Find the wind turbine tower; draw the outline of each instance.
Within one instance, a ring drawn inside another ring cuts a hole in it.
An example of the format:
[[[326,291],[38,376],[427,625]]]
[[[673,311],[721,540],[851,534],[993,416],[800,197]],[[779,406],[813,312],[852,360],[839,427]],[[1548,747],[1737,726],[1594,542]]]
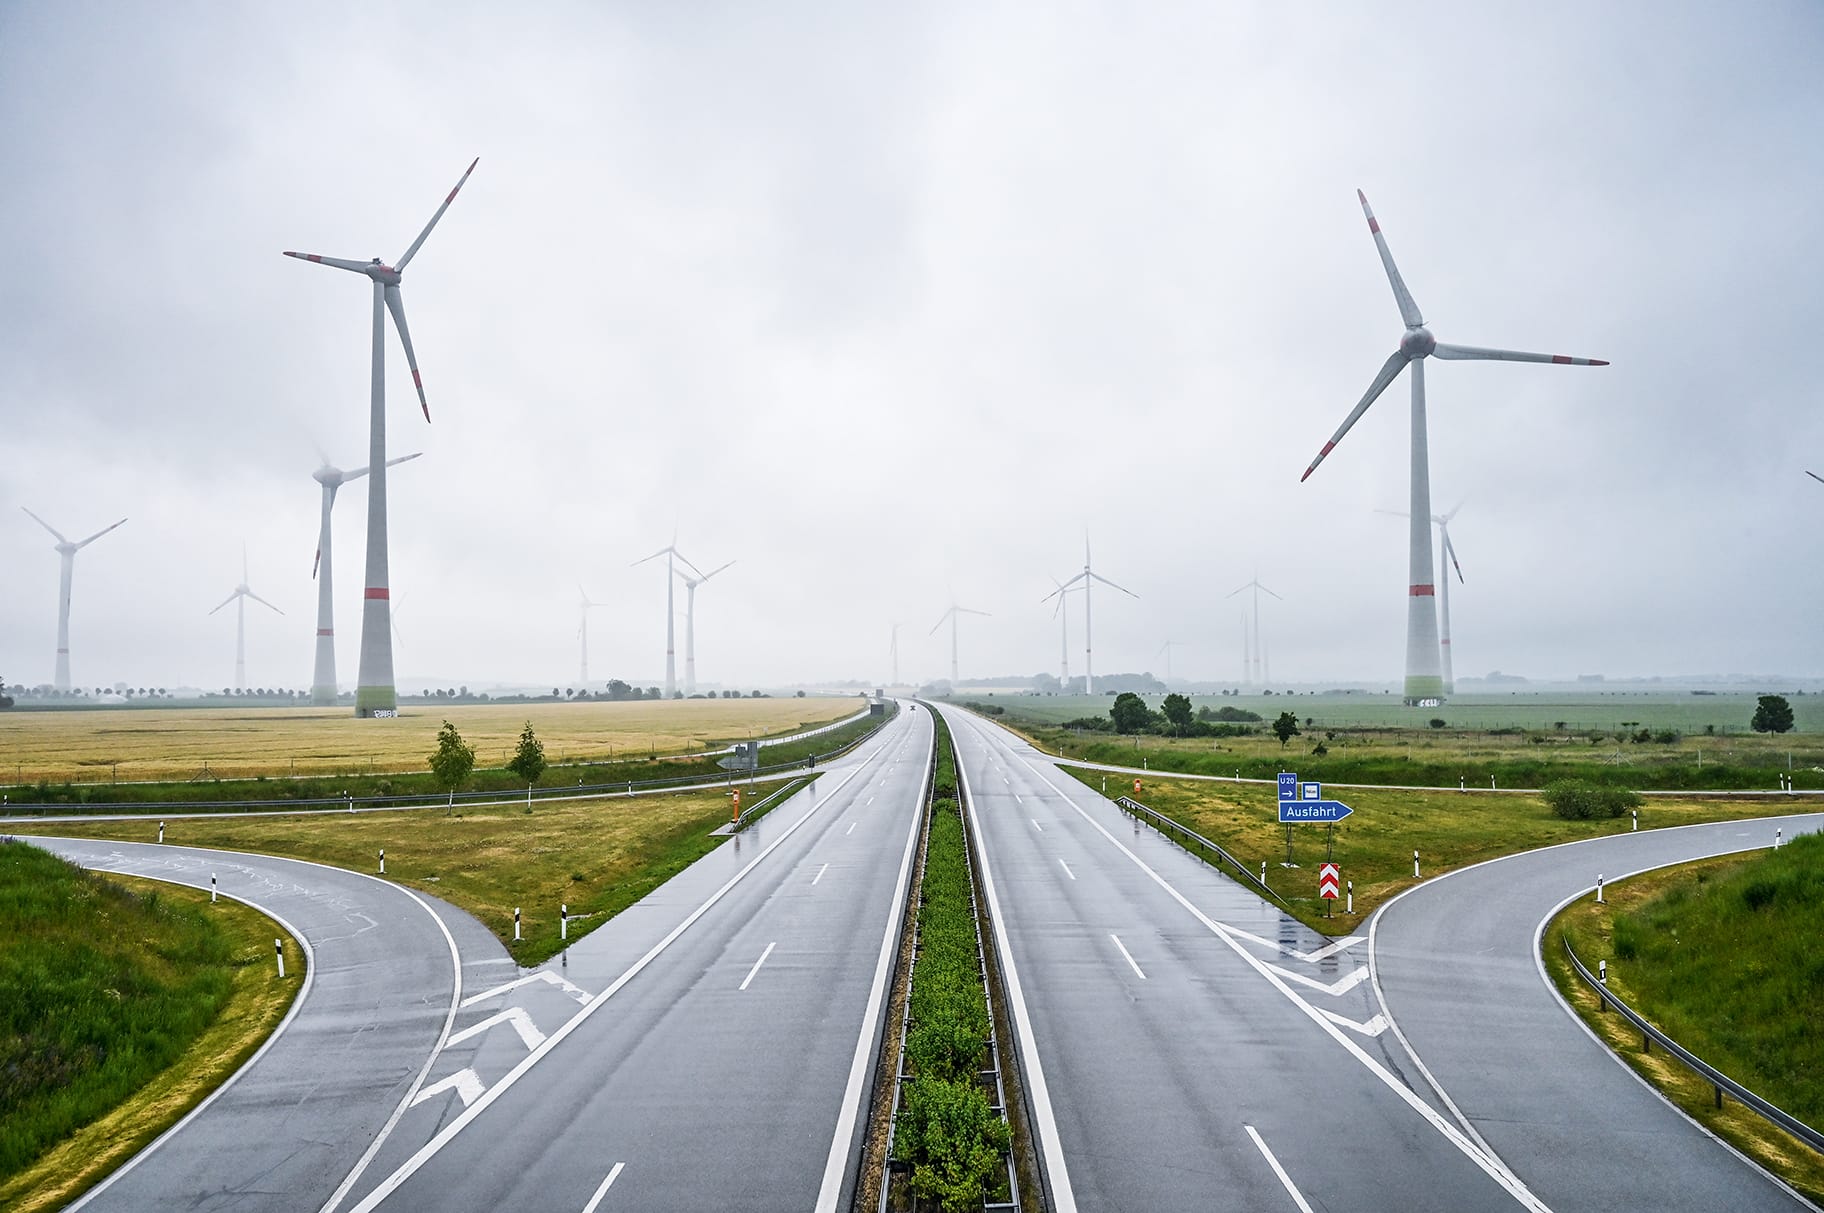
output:
[[[365,467],[346,472],[329,464],[326,457],[323,464],[312,476],[321,485],[320,531],[317,551],[313,566],[313,576],[318,582],[318,600],[315,663],[311,702],[318,706],[333,706],[338,700],[333,621],[333,578],[331,514],[338,490],[343,485],[367,475],[369,469]],[[388,461],[389,467],[420,457],[422,451]]]
[[[69,625],[74,555],[80,550],[125,522],[124,518],[80,541],[72,543],[37,515],[22,506],[23,510],[57,539],[55,550],[60,554],[60,582],[56,656],[53,687],[60,692],[71,691],[69,649]]]
[[[682,563],[701,576],[700,571],[690,564],[676,548],[675,537],[672,543],[652,554],[632,563],[631,568],[662,556],[667,560],[666,659],[664,695],[669,701],[676,693],[675,626],[675,605],[674,582],[678,574],[675,564]]]
[[[1085,541],[1085,566],[1081,572],[1064,583],[1052,595],[1048,595],[1042,601],[1059,596],[1080,583],[1084,594],[1085,614],[1085,666],[1086,694],[1093,695],[1093,648],[1091,586],[1097,581],[1137,599],[1138,595],[1094,572],[1091,566],[1090,545],[1086,534]]]
[[[578,587],[580,604],[579,637],[580,646],[579,661],[579,686],[586,689],[589,683],[588,660],[588,623],[590,610],[607,604],[592,601],[579,583]]]
[[[427,424],[429,420],[428,405],[403,309],[401,283],[405,271],[479,162],[474,160],[430,220],[394,266],[386,265],[377,257],[365,262],[287,251],[284,255],[368,276],[373,285],[372,338],[368,519],[362,638],[355,707],[356,717],[393,716],[397,714],[389,610],[390,580],[388,564],[384,363],[386,314],[391,312]]]
[[[953,693],[960,685],[957,632],[957,618],[961,613],[988,617],[989,613],[953,604],[939,619],[932,629],[930,634],[934,634],[947,618],[951,625],[951,686]]]
[[[1378,223],[1364,195],[1358,189],[1358,196],[1405,326],[1399,347],[1386,361],[1359,402],[1301,476],[1306,480],[1361,416],[1409,363],[1411,367],[1411,486],[1409,516],[1408,626],[1404,702],[1410,706],[1436,706],[1444,698],[1445,688],[1441,665],[1430,529],[1431,512],[1423,367],[1428,356],[1448,360],[1492,360],[1587,366],[1609,365],[1605,360],[1438,343],[1398,271]]]
[[[235,676],[235,690],[240,691],[246,689],[245,650],[245,600],[252,599],[283,616],[284,612],[252,591],[248,583],[246,551],[243,547],[243,576],[240,583],[230,595],[207,614],[213,615],[231,602],[237,602],[237,630]]]
[[[1244,676],[1256,685],[1265,686],[1266,678],[1259,620],[1259,594],[1263,591],[1277,600],[1284,601],[1279,595],[1259,582],[1257,574],[1252,580],[1233,591],[1225,597],[1232,598],[1246,591],[1252,590],[1252,654],[1247,653],[1247,627],[1244,619]]]
[[[1447,570],[1439,583],[1441,674],[1446,695],[1454,694],[1454,680],[1449,595],[1449,574]],[[1460,584],[1464,579],[1448,531],[1448,525],[1462,509],[1462,502],[1456,508],[1443,515],[1433,515],[1432,520],[1438,527],[1439,546],[1443,555],[1456,571]],[[1404,512],[1381,510],[1376,512],[1399,517],[1408,517]]]
[[[897,632],[902,625],[898,622],[893,622],[891,626],[890,647],[891,670],[892,680],[889,685],[896,687],[900,685],[899,666],[899,654],[897,642]]]
[[[697,587],[729,567],[736,561],[729,561],[708,573],[693,577],[683,572],[678,573],[679,578],[685,582],[687,596],[686,617],[686,651],[685,692],[686,696],[695,694],[697,686],[694,646],[694,598]]]
[[[1060,621],[1061,669],[1060,678],[1061,688],[1064,693],[1070,693],[1070,680],[1068,658],[1068,622],[1067,601],[1068,593],[1075,590],[1066,590],[1065,585],[1054,577],[1054,585],[1058,588],[1054,595],[1057,599],[1053,617]]]
[[[1166,672],[1165,682],[1169,688],[1173,681],[1172,666],[1172,649],[1179,647],[1184,647],[1183,643],[1167,639],[1161,646],[1157,653],[1164,653],[1166,664],[1165,668]]]

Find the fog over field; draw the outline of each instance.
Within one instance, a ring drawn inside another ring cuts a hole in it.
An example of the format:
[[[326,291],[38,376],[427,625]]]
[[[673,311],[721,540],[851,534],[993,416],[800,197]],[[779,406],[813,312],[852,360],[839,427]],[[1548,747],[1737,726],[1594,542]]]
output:
[[[671,541],[705,568],[738,561],[697,593],[698,680],[717,687],[887,676],[891,621],[906,680],[949,676],[948,628],[926,634],[952,600],[992,614],[962,620],[963,676],[1058,670],[1059,629],[1040,599],[1081,567],[1087,529],[1099,571],[1141,596],[1096,592],[1095,668],[1163,672],[1162,642],[1180,679],[1241,681],[1242,585],[1258,574],[1274,682],[1398,682],[1404,663],[1407,568],[1407,503],[1408,385],[1400,378],[1305,484],[1298,479],[1401,338],[1400,318],[1355,197],[1362,188],[1438,339],[1610,359],[1602,368],[1432,361],[1427,367],[1433,507],[1464,506],[1451,530],[1467,581],[1451,588],[1456,675],[1824,674],[1824,483],[1824,420],[1816,362],[1824,255],[1824,7],[1794,0],[1739,10],[1694,3],[1337,6],[940,4],[223,6],[17,0],[0,12],[0,678],[52,680],[58,557],[24,505],[74,539],[130,518],[76,558],[71,650],[76,684],[230,685],[235,613],[206,614],[238,584],[245,541],[252,588],[286,613],[248,608],[248,683],[307,688],[312,670],[318,450],[346,469],[367,462],[368,284],[279,254],[397,259],[474,156],[477,170],[411,267],[404,291],[433,423],[423,423],[396,337],[387,336],[389,454],[427,453],[389,476],[398,685],[577,682],[578,582],[591,594],[590,680],[663,681],[665,592],[660,564],[628,565]],[[344,488],[335,517],[340,680],[355,683],[366,492]],[[1082,602],[1072,599],[1072,674],[1082,673]]]

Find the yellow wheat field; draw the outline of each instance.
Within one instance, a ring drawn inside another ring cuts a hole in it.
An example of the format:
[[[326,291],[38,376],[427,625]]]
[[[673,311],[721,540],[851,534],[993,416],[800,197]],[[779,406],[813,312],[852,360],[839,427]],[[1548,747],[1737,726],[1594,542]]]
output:
[[[0,713],[0,782],[90,782],[189,779],[209,774],[219,778],[425,770],[444,719],[453,723],[476,751],[478,766],[502,766],[529,720],[552,762],[696,751],[752,736],[781,735],[848,717],[864,707],[861,699],[832,697],[431,706],[402,704],[396,719],[356,719],[348,708],[183,708]]]

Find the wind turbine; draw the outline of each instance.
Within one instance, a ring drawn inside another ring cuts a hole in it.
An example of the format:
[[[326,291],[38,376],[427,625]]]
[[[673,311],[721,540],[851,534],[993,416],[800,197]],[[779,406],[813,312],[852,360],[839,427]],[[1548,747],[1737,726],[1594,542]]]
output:
[[[1169,640],[1164,641],[1157,653],[1163,653],[1166,661],[1166,675],[1165,679],[1168,689],[1173,680],[1171,665],[1171,658],[1172,650],[1177,647],[1185,647],[1183,643]]]
[[[652,554],[633,563],[628,567],[635,567],[661,556],[667,557],[666,661],[665,678],[665,698],[670,700],[676,692],[674,579],[676,575],[676,563],[681,562],[701,576],[700,572],[675,548],[675,535],[672,543]]]
[[[338,490],[343,485],[368,474],[367,466],[346,472],[331,465],[325,455],[322,466],[312,475],[322,488],[318,547],[313,563],[313,577],[318,580],[318,601],[315,664],[311,703],[320,706],[334,705],[337,700],[337,687],[333,619],[333,582],[331,514]],[[422,451],[387,461],[388,468],[419,457]]]
[[[54,688],[60,692],[68,692],[71,688],[69,653],[69,620],[74,556],[76,552],[124,523],[124,518],[78,542],[71,542],[36,514],[22,506],[23,510],[57,539],[55,550],[60,554],[60,583],[56,657],[55,661]]]
[[[252,599],[282,615],[284,612],[252,591],[248,583],[246,550],[243,545],[243,576],[240,583],[230,595],[207,614],[213,615],[231,602],[237,602],[237,631],[235,681],[236,690],[244,690],[246,685],[245,668],[245,600]]]
[[[401,286],[403,274],[476,166],[478,157],[466,170],[424,229],[392,267],[377,258],[365,262],[287,251],[283,255],[366,275],[373,283],[370,441],[367,543],[362,638],[355,707],[356,717],[396,716],[389,605],[390,588],[386,510],[385,376],[384,372],[385,314],[391,312],[427,423],[431,419],[403,308]]]
[[[579,582],[580,617],[578,634],[580,643],[579,670],[579,686],[586,689],[589,683],[588,664],[588,623],[590,610],[607,604],[591,600]]]
[[[1814,479],[1824,483],[1824,477],[1821,477],[1807,469],[1806,474]]]
[[[889,653],[891,661],[892,682],[888,685],[896,687],[899,685],[899,677],[897,633],[902,624],[894,621],[891,625],[891,633]]]
[[[1093,646],[1091,600],[1091,587],[1093,582],[1099,581],[1132,597],[1139,598],[1134,593],[1100,575],[1092,572],[1089,541],[1086,533],[1085,540],[1085,565],[1083,571],[1065,582],[1051,595],[1047,595],[1041,602],[1062,595],[1073,586],[1081,582],[1085,604],[1085,635],[1086,639],[1085,662],[1086,694],[1093,695]]]
[[[1441,619],[1440,641],[1441,671],[1445,694],[1454,694],[1454,680],[1449,601],[1449,577],[1447,571],[1441,581],[1440,605]],[[1460,511],[1462,502],[1446,514],[1431,516],[1438,528],[1440,549],[1455,569],[1460,583],[1464,580],[1448,531],[1448,525]],[[1407,513],[1399,511],[1377,510],[1377,512],[1399,517],[1408,517]]]
[[[969,614],[988,617],[989,613],[954,604],[942,615],[928,634],[934,634],[947,618],[951,625],[952,652],[951,657],[951,687],[953,692],[958,688],[960,681],[958,670],[957,617],[961,614]]]
[[[736,561],[730,561],[708,573],[693,577],[683,571],[676,574],[685,583],[687,595],[686,620],[686,654],[685,695],[691,695],[696,692],[696,680],[694,646],[694,597],[697,587],[732,565]]]
[[[1068,613],[1066,607],[1068,593],[1075,591],[1067,590],[1064,583],[1060,582],[1054,577],[1054,584],[1057,588],[1054,595],[1057,599],[1053,617],[1060,621],[1061,665],[1061,691],[1067,695],[1070,691],[1070,676],[1068,670]]]
[[[1257,574],[1253,579],[1230,593],[1226,598],[1232,598],[1245,591],[1252,590],[1253,638],[1253,651],[1250,663],[1246,648],[1246,631],[1244,619],[1244,678],[1251,677],[1254,683],[1264,686],[1266,682],[1259,623],[1259,594],[1263,591],[1277,600],[1283,601],[1282,597],[1259,582]]]
[[[1439,663],[1438,622],[1434,606],[1433,559],[1430,542],[1430,506],[1423,360],[1433,356],[1447,360],[1495,360],[1590,366],[1609,365],[1603,360],[1441,343],[1435,339],[1398,271],[1378,223],[1363,193],[1357,193],[1406,328],[1397,350],[1388,358],[1363,397],[1300,477],[1303,482],[1408,363],[1412,368],[1410,536],[1407,647],[1404,701],[1408,706],[1432,706],[1444,697],[1444,684]]]

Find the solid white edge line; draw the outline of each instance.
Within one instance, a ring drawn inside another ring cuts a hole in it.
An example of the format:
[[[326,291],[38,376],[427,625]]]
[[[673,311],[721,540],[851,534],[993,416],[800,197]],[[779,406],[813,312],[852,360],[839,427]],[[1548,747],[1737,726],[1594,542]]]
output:
[[[738,987],[738,991],[745,991],[775,947],[777,941],[770,941]]]
[[[1054,1213],[1076,1213],[1077,1207],[1060,1140],[1049,1093],[1018,974],[1006,932],[997,925],[1004,922],[985,841],[965,767],[959,753],[956,768],[969,804],[971,827],[977,839],[981,862],[981,876],[990,916],[1005,990],[1013,1017],[1021,1068],[1038,1135],[1045,1175],[1052,1192]],[[955,719],[947,711],[942,714],[956,734]],[[974,729],[973,717],[959,711],[959,717],[968,720]]]
[[[607,987],[588,1002],[537,1049],[531,1052],[479,1099],[448,1124],[356,1205],[351,1213],[369,1213],[432,1158],[535,1065],[680,936],[829,801],[826,795],[761,851]],[[832,795],[866,768],[865,761],[830,790]]]
[[[850,1147],[861,1108],[864,1084],[867,1080],[872,1046],[880,1038],[880,1021],[906,907],[912,859],[916,849],[923,804],[929,792],[930,762],[913,812],[894,895],[890,903],[872,988],[862,1019],[862,1023],[815,1208],[816,1213],[836,1213],[847,1168]]]
[[[625,1166],[625,1162],[617,1162],[612,1168],[584,1207],[581,1213],[595,1213],[609,1189]]]
[[[1146,976],[1132,956],[1119,939],[1117,935],[1111,932],[1110,936],[1126,961],[1141,980],[1145,980]]]
[[[1265,1159],[1298,1208],[1303,1213],[1314,1213],[1311,1207],[1306,1201],[1275,1156],[1252,1125],[1243,1124],[1244,1129]]]
[[[1212,919],[1090,815],[1034,765],[1034,773],[1056,791],[1085,821],[1101,834],[1260,975],[1396,1095],[1416,1111],[1447,1140],[1526,1208],[1542,1213],[1549,1213],[1548,1207],[1498,1160],[1487,1154],[1352,1041],[1342,1031],[1301,998],[1223,926]]]
[[[296,941],[305,955],[307,965],[303,984],[285,1016],[274,1030],[250,1057],[199,1104],[159,1136],[124,1162],[67,1208],[67,1213],[74,1213],[97,1197],[200,1115],[252,1068],[280,1038],[300,1012],[312,988],[316,971],[314,952],[307,939],[281,916],[249,900],[221,890],[218,895],[240,903],[272,919]],[[112,869],[92,869],[158,880],[201,892],[201,885],[192,885],[180,880],[144,876],[135,872],[119,872]],[[115,840],[60,839],[85,843]]]

